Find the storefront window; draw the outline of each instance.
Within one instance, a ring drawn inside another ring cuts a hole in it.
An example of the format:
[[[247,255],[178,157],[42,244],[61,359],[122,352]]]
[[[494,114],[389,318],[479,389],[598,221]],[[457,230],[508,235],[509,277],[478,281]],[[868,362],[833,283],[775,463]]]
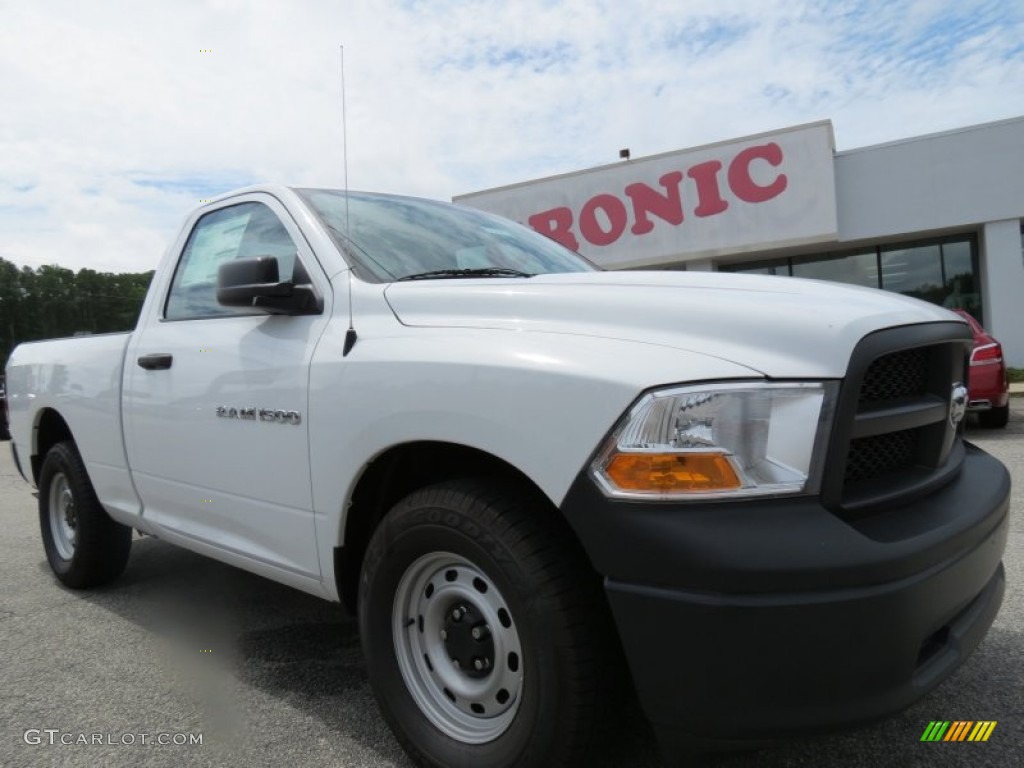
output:
[[[740,270],[736,270],[749,274],[775,275],[782,276],[790,276],[790,269],[788,263],[781,263],[768,266],[759,266],[747,268]]]
[[[959,308],[965,310],[982,322],[980,287],[970,241],[955,241],[942,244],[943,273],[945,290],[942,305],[948,308]]]
[[[884,248],[881,253],[881,266],[882,288],[935,303],[941,304],[944,294],[940,246],[936,244],[907,248]]]
[[[877,258],[876,253],[873,248],[871,251],[839,256],[793,258],[792,263],[792,276],[825,280],[876,288],[879,288]]]
[[[889,290],[928,301],[949,308],[963,308],[981,321],[982,303],[975,240],[973,236],[959,236],[910,245],[891,245],[843,254],[823,254],[719,266],[721,271],[757,274],[790,275],[796,277],[820,279]],[[1022,250],[1024,250],[1024,226],[1022,226]]]
[[[719,271],[750,274],[787,276],[791,275],[789,259],[782,260],[766,261],[729,265],[723,265],[719,266]]]

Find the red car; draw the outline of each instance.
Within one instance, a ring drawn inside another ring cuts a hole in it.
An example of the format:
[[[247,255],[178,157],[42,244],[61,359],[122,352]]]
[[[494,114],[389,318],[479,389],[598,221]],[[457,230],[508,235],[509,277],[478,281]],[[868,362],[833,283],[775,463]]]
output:
[[[955,312],[968,322],[972,330],[974,338],[974,345],[970,361],[968,388],[968,410],[977,412],[982,427],[991,428],[1001,428],[1007,426],[1009,411],[1009,400],[1007,370],[1000,343],[984,330],[977,320],[965,311],[956,308]]]

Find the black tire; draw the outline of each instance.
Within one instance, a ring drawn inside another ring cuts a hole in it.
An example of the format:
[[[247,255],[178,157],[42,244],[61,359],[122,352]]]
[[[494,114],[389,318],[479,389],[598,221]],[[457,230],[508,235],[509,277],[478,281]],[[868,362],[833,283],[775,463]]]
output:
[[[47,559],[54,573],[63,584],[74,589],[84,589],[108,583],[117,578],[125,569],[131,549],[132,529],[111,519],[98,500],[74,442],[66,441],[54,445],[47,454],[40,471],[38,500],[41,531]]]
[[[1009,418],[1009,405],[1001,407],[995,407],[987,411],[979,412],[979,422],[981,427],[990,429],[1003,428],[1007,426]]]
[[[551,768],[581,764],[595,744],[621,688],[623,664],[601,585],[582,550],[555,509],[517,487],[464,479],[436,485],[411,494],[388,513],[372,537],[362,568],[359,597],[360,632],[371,684],[382,712],[401,745],[419,765],[449,768],[474,764],[494,768]],[[453,631],[436,634],[444,642],[424,640],[423,614],[427,614],[427,628],[443,615],[449,623],[461,607],[475,611],[475,621],[491,610],[507,628],[495,626],[494,649],[511,633],[521,645],[521,661],[512,666],[513,653],[497,650],[482,685],[492,685],[489,675],[521,678],[518,690],[513,680],[514,708],[493,715],[511,699],[486,699],[489,719],[512,717],[503,731],[476,743],[451,735],[433,721],[411,691],[426,695],[437,713],[444,703],[435,691],[444,690],[430,674],[473,676],[447,657],[455,653],[455,624],[443,624]],[[422,642],[434,642],[446,667],[438,673],[427,658],[420,683],[408,684],[409,669]],[[434,580],[409,582],[409,575],[423,564],[448,556],[470,565],[438,571],[436,601],[430,604]],[[396,609],[406,594],[424,608],[415,619]],[[479,605],[446,590],[478,591]],[[409,583],[426,585],[422,590],[401,588]],[[507,614],[493,612],[497,605],[507,606]],[[401,649],[411,642],[415,646],[409,654]],[[395,627],[404,626],[409,640]],[[404,673],[399,658],[408,660]]]

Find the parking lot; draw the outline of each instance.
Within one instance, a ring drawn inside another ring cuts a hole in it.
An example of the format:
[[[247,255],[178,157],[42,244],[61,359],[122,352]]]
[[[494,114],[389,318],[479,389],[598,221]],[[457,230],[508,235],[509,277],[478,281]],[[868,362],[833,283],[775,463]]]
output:
[[[377,712],[366,678],[355,625],[339,607],[149,538],[136,540],[127,573],[114,587],[78,594],[62,589],[50,574],[39,539],[34,497],[15,471],[6,444],[0,444],[0,584],[0,714],[0,766],[139,766],[262,765],[409,766]],[[1001,614],[978,652],[940,688],[905,713],[868,728],[715,759],[716,764],[733,768],[806,766],[1013,766],[1024,762],[1024,506],[1024,398],[1015,398],[1009,428],[995,432],[969,427],[969,438],[1008,464],[1014,477],[1013,518],[1006,560],[1008,587]],[[999,722],[987,743],[921,743],[920,736],[931,720],[993,720]],[[638,768],[661,765],[641,723],[623,723],[623,753],[615,763]]]

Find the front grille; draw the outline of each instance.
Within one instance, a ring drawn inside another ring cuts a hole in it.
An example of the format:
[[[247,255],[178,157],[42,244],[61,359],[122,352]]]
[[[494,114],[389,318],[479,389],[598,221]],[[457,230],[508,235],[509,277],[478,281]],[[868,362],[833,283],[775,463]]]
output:
[[[841,391],[823,488],[823,501],[842,515],[864,514],[896,504],[908,494],[919,494],[951,477],[960,460],[946,466],[960,435],[949,422],[950,400],[955,382],[964,381],[970,342],[960,324],[937,323],[886,330],[867,336],[855,347]]]
[[[925,393],[928,356],[926,348],[915,348],[886,354],[876,359],[869,367],[865,375],[858,399],[860,406],[884,401],[910,397],[919,397]]]
[[[917,430],[904,430],[896,432],[852,440],[847,458],[844,480],[846,485],[860,482],[890,473],[908,469],[914,465],[917,445]]]

